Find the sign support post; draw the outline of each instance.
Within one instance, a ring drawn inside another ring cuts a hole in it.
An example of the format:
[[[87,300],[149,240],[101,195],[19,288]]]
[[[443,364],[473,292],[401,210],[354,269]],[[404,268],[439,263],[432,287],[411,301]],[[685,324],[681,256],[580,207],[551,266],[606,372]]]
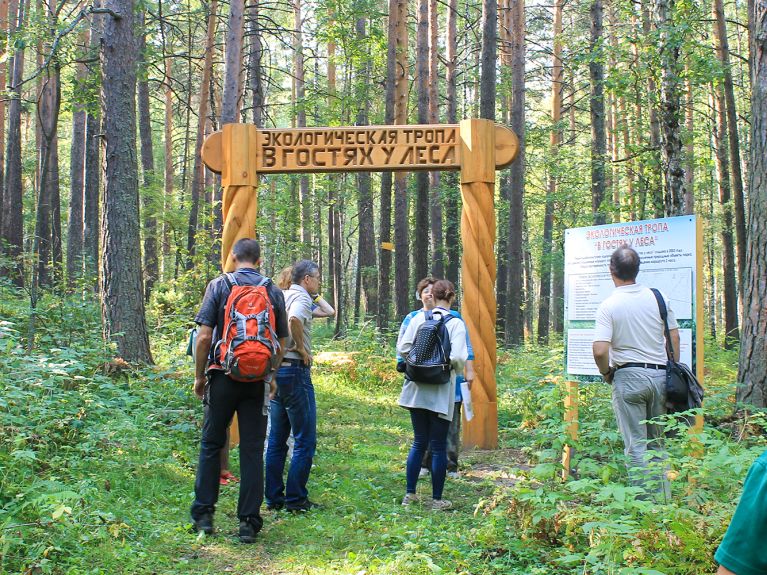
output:
[[[474,418],[465,425],[463,436],[464,444],[471,447],[496,448],[498,444],[496,380],[496,298],[495,294],[496,266],[494,248],[496,225],[494,209],[495,181],[495,126],[492,121],[472,119],[460,122],[461,150],[461,191],[463,203],[461,226],[463,245],[462,272],[464,320],[471,335],[475,356],[476,378],[471,389]]]

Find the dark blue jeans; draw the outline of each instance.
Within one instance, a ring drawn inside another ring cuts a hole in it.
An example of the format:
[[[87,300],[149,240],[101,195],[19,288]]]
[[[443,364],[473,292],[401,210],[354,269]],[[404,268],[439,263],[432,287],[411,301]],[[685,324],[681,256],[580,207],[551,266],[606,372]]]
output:
[[[434,412],[428,410],[411,408],[410,412],[414,435],[414,440],[407,459],[406,474],[407,483],[406,488],[407,493],[415,493],[422,460],[426,451],[430,446],[431,452],[431,464],[432,498],[441,499],[445,481],[447,466],[446,444],[450,421],[441,418]]]
[[[213,513],[219,495],[220,453],[226,442],[226,432],[235,411],[238,415],[240,438],[240,471],[241,479],[237,514],[240,519],[249,521],[258,532],[262,525],[260,512],[264,491],[263,452],[267,420],[264,410],[265,391],[263,382],[246,383],[234,381],[220,371],[213,371],[205,395],[206,407],[195,487],[195,499],[191,508],[192,518],[196,520],[205,513]]]
[[[277,394],[270,404],[271,427],[266,457],[266,503],[273,506],[283,504],[288,508],[304,504],[308,499],[307,484],[316,447],[316,401],[309,368],[301,364],[280,367],[276,378]],[[287,476],[287,484],[282,480],[288,449],[287,440],[292,430],[295,440],[292,457]]]

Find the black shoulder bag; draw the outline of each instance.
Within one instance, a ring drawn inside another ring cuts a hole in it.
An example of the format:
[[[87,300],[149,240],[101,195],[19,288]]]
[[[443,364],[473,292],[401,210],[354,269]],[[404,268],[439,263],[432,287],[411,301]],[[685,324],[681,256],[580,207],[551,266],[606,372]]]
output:
[[[657,301],[661,317],[664,324],[667,356],[666,373],[666,406],[669,413],[683,412],[695,408],[701,407],[704,395],[704,391],[697,378],[687,365],[674,360],[674,351],[667,320],[668,314],[665,302],[658,289],[650,288]]]

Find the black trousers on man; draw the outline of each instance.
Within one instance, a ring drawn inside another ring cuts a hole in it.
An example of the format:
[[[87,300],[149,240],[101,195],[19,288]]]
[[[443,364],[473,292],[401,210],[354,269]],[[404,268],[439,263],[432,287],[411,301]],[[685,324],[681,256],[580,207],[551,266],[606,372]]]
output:
[[[195,500],[191,508],[192,519],[197,520],[205,513],[214,513],[219,494],[220,452],[226,441],[226,431],[236,411],[238,418],[240,438],[240,475],[241,479],[237,514],[240,520],[247,520],[257,532],[263,525],[260,510],[264,494],[264,472],[263,453],[267,421],[265,409],[265,384],[261,382],[236,382],[220,371],[213,371],[206,390],[204,399],[206,407],[195,487]]]

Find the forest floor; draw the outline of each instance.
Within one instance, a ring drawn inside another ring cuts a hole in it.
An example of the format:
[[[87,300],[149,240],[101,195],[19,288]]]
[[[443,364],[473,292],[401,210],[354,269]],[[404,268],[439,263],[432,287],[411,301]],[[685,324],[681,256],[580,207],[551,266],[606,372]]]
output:
[[[110,364],[103,352],[78,351],[75,346],[46,346],[46,353],[27,354],[17,342],[20,335],[11,322],[0,322],[0,347],[7,351],[0,373],[0,573],[283,574],[418,574],[422,573],[511,574],[694,574],[714,571],[713,553],[732,514],[747,467],[765,447],[766,414],[756,412],[747,420],[732,418],[733,353],[712,351],[708,369],[711,379],[707,429],[693,441],[685,431],[669,442],[670,464],[676,474],[673,501],[662,504],[639,501],[626,481],[621,442],[611,413],[608,386],[581,386],[581,437],[576,456],[578,479],[563,484],[558,477],[563,435],[561,345],[500,354],[498,384],[500,449],[463,452],[461,477],[447,481],[445,495],[456,507],[448,512],[434,512],[423,506],[402,507],[404,465],[412,433],[406,411],[395,405],[400,385],[388,348],[364,331],[337,342],[320,334],[313,376],[318,402],[318,448],[310,481],[310,496],[322,507],[303,514],[264,511],[264,528],[253,545],[242,545],[237,539],[237,485],[222,487],[212,538],[190,532],[188,510],[192,497],[202,409],[191,393],[192,368],[179,337],[155,340],[157,367],[134,371]],[[429,495],[430,482],[421,480],[418,492]],[[237,475],[238,453],[232,450],[232,468]]]

